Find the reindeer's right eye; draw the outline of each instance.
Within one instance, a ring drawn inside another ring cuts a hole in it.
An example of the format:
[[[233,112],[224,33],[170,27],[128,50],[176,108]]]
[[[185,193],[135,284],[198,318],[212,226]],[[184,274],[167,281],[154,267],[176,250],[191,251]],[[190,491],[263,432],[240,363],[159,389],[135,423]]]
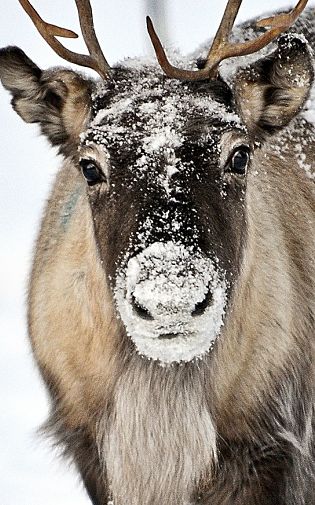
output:
[[[104,182],[106,179],[102,171],[98,165],[94,160],[82,158],[79,163],[81,168],[82,173],[87,182],[89,186],[93,186],[94,185],[101,182]]]

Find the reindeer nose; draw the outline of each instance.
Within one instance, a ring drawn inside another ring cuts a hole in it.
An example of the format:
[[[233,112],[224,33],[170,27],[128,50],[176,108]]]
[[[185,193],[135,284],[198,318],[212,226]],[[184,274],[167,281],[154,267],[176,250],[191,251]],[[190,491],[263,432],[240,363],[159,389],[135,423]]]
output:
[[[170,242],[154,242],[142,251],[128,260],[117,273],[115,291],[115,296],[120,317],[125,326],[128,335],[132,340],[140,354],[165,364],[182,361],[189,361],[195,357],[200,356],[211,348],[220,331],[225,310],[226,296],[225,274],[219,267],[218,262],[207,257],[202,253],[186,245]]]
[[[141,253],[130,259],[127,265],[126,276],[126,290],[127,298],[134,320],[141,320],[146,324],[153,323],[160,328],[163,334],[167,328],[169,333],[176,333],[180,325],[189,323],[192,319],[196,319],[207,311],[213,299],[212,294],[214,270],[214,265],[202,256],[195,253],[186,247],[169,242],[165,243],[155,242]]]
[[[154,317],[151,312],[146,306],[146,302],[143,300],[141,300],[141,296],[135,297],[134,293],[131,297],[131,303],[134,313],[140,318],[147,321],[153,321]],[[193,310],[189,310],[191,317],[197,317],[203,315],[207,308],[211,303],[213,299],[212,294],[209,288],[203,299],[199,301],[193,306]],[[181,312],[181,307],[178,307],[178,310],[176,310],[176,304],[171,307],[164,307],[165,312],[169,312],[169,308],[175,317],[177,312]],[[168,286],[165,286],[166,291]],[[154,298],[154,291],[152,295]],[[139,294],[141,295],[141,290]],[[162,310],[163,313],[163,307]]]
[[[201,253],[196,253],[192,248],[171,242],[155,242],[129,260],[126,266],[123,283],[125,305],[121,306],[123,314],[132,319],[133,323],[142,325],[155,331],[157,335],[177,334],[195,323],[210,310],[218,297],[218,288],[221,293],[221,286],[215,264]]]

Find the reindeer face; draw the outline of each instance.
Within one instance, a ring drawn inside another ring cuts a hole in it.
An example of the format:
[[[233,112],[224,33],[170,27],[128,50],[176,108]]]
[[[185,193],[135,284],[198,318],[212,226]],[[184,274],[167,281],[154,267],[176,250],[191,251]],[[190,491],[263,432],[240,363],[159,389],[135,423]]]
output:
[[[218,48],[229,32],[241,2],[227,10],[204,69],[199,72],[179,70],[169,64],[150,22],[149,31],[160,62],[169,78],[163,77],[158,69],[145,66],[111,69],[103,56],[95,35],[89,2],[76,2],[90,56],[75,55],[56,43],[54,36],[74,36],[72,32],[45,23],[26,0],[22,4],[50,45],[70,61],[93,68],[104,79],[99,87],[75,72],[64,70],[41,71],[19,48],[6,48],[0,51],[0,77],[5,88],[11,92],[15,109],[25,121],[39,123],[44,134],[81,170],[86,182],[99,254],[112,289],[118,312],[139,353],[162,362],[188,361],[207,352],[212,346],[220,332],[240,269],[247,232],[246,202],[247,172],[255,162],[253,147],[256,137],[265,142],[270,135],[287,125],[303,106],[313,82],[312,56],[304,39],[290,34],[279,39],[277,49],[269,56],[258,61],[234,77],[232,90],[217,77],[218,62],[235,54],[252,52],[274,38],[277,30],[271,30],[251,44],[224,44],[223,53]],[[300,13],[300,2],[290,15],[282,17],[281,32],[285,18],[288,27]],[[177,82],[177,77],[188,82]]]
[[[250,165],[251,147],[244,127],[232,107],[231,93],[227,86],[220,82],[192,85],[164,79],[150,70],[150,74],[119,71],[113,81],[104,84],[96,91],[94,99],[94,116],[82,138],[79,164],[88,184],[88,191],[99,252],[111,284],[119,313],[128,333],[140,353],[165,363],[182,360],[190,360],[209,350],[220,332],[231,291],[239,268],[246,235],[245,196],[247,171]]]

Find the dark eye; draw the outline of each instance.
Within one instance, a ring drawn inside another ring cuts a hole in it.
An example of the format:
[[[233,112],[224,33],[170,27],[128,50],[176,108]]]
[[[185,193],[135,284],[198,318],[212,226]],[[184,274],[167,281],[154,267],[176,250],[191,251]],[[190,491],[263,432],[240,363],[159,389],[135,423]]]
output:
[[[99,167],[96,162],[90,159],[81,159],[79,162],[82,172],[82,173],[86,180],[89,186],[92,186],[100,182],[105,181],[105,177],[103,173]]]
[[[245,175],[247,170],[250,159],[250,151],[248,146],[240,146],[235,150],[230,158],[226,168],[228,172],[229,171],[238,175]]]

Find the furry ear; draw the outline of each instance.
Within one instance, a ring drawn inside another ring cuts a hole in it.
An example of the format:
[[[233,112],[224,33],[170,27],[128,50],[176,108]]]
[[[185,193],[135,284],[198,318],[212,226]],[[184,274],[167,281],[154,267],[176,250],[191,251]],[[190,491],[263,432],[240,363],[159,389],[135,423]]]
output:
[[[236,78],[235,88],[237,105],[248,128],[251,132],[263,137],[269,133],[273,133],[284,127],[296,116],[303,106],[307,98],[314,79],[313,61],[308,44],[303,38],[293,34],[287,34],[279,38],[277,50],[269,56],[258,61],[254,64],[240,71]]]
[[[8,47],[0,50],[0,78],[3,85],[12,95],[12,105],[15,111],[28,123],[39,123],[42,132],[50,141],[54,145],[59,145],[61,153],[68,154],[78,143],[80,134],[90,114],[90,108],[91,82],[73,71],[60,69],[55,69],[43,71],[32,62],[21,49],[14,47]]]

